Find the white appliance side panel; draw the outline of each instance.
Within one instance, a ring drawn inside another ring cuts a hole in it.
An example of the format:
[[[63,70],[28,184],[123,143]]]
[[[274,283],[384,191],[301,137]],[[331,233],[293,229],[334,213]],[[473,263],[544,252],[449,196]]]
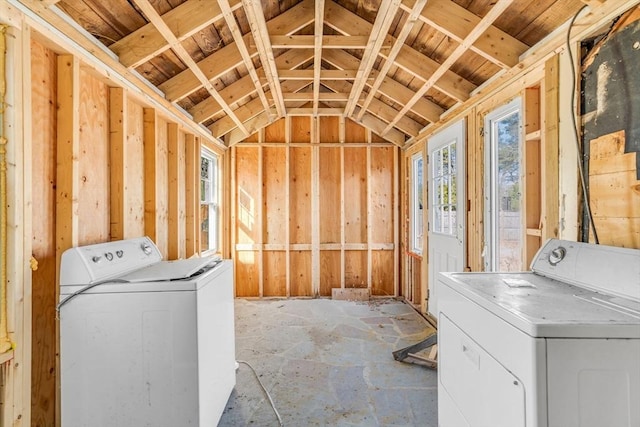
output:
[[[499,363],[478,344],[457,327],[446,315],[442,314],[439,319],[438,328],[443,338],[439,343],[439,360],[440,382],[470,426],[510,427],[525,427],[525,390],[520,380],[513,375]],[[446,425],[445,421],[452,421],[449,425],[454,426],[454,422],[448,418],[440,421],[442,426]]]
[[[549,339],[547,344],[548,362],[549,427],[640,427],[640,339]]]
[[[66,427],[93,426],[112,427],[149,425],[156,426],[197,425],[197,378],[195,292],[164,292],[160,293],[80,295],[74,303],[63,307],[60,314],[61,370],[61,410],[62,424]]]
[[[198,354],[200,378],[199,380],[200,426],[213,426],[217,425],[236,382],[235,369],[234,289],[232,260],[224,260],[213,272],[202,279],[202,283],[198,284],[197,312],[198,332],[198,339],[199,343]]]
[[[525,415],[527,426],[546,427],[547,416],[546,405],[546,351],[544,339],[534,338],[524,333],[497,316],[463,296],[448,286],[446,282],[439,281],[439,300],[440,316],[438,320],[440,326],[444,316],[448,317],[461,330],[470,338],[477,343],[481,343],[482,349],[513,375],[521,384],[524,389],[526,410]],[[450,336],[439,326],[438,337],[439,346],[445,345]],[[439,393],[442,385],[442,374],[444,358],[441,353],[439,357]]]

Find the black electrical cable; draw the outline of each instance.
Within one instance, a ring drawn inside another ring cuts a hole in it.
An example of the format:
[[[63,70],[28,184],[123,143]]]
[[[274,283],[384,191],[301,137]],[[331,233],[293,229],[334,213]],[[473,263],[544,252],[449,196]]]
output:
[[[585,174],[581,154],[584,155],[580,141],[580,135],[577,123],[575,110],[572,110],[571,115],[575,137],[575,142],[578,154],[578,166],[583,196],[585,204],[585,208],[589,219],[590,224],[589,224],[594,236],[595,243],[599,245],[599,240],[590,206],[590,199],[588,190],[586,184]],[[571,70],[572,83],[571,100],[571,108],[574,109],[575,100],[575,96],[577,89],[577,84],[576,71],[571,46],[570,38],[571,30],[578,16],[588,5],[584,5],[572,18],[569,24],[566,36],[566,44]]]

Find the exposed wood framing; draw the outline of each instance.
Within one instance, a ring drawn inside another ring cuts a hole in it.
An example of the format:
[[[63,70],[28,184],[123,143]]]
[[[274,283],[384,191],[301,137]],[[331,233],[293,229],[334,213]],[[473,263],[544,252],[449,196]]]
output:
[[[317,0],[315,7],[314,36],[314,55],[313,78],[313,116],[317,115],[318,110],[320,87],[320,80],[322,65],[323,36],[324,18],[324,10],[325,0]]]
[[[200,199],[199,195],[200,175],[200,151],[195,136],[188,133],[185,137],[185,174],[186,178],[185,187],[185,224],[185,238],[186,252],[185,254],[187,258],[199,253],[198,239],[199,233],[199,222],[197,218],[199,210],[198,208]]]
[[[362,108],[356,119],[360,120],[378,91],[380,86],[386,77],[402,47],[417,21],[417,17],[419,16],[427,1],[428,0],[417,0],[412,8],[409,12],[409,16],[403,26],[402,29],[382,66],[375,81],[372,83],[366,99],[361,105]]]
[[[265,71],[273,99],[274,99],[277,113],[280,118],[286,116],[286,109],[282,95],[282,91],[279,80],[276,62],[271,46],[269,33],[260,1],[258,0],[243,0],[243,7],[247,16],[262,64]]]
[[[177,55],[191,70],[198,79],[203,87],[208,91],[212,98],[221,105],[223,109],[234,121],[241,130],[248,136],[249,134],[243,124],[237,117],[233,111],[214,87],[184,47],[176,36],[148,0],[133,0],[136,4],[159,31]]]
[[[365,76],[369,76],[377,59],[385,38],[394,19],[400,5],[400,0],[382,0],[378,9],[375,21],[369,32],[369,40],[365,49],[358,69],[356,81],[353,86],[351,92],[350,99],[345,107],[345,116],[352,116],[357,102],[365,86]]]
[[[401,117],[411,110],[412,106],[432,87],[436,85],[439,79],[451,72],[450,68],[473,44],[515,0],[498,0],[487,14],[482,19],[469,33],[454,51],[448,57],[430,76],[425,83],[403,107],[397,115],[387,126],[383,131],[382,135],[385,135]],[[467,98],[458,100],[463,101]]]
[[[127,165],[126,149],[125,148],[127,137],[127,99],[126,90],[119,88],[109,88],[110,128],[110,196],[110,221],[111,225],[110,234],[112,240],[121,240],[128,236],[127,229],[127,211],[128,213],[127,201],[125,197],[125,190],[127,186],[127,177],[126,173]]]

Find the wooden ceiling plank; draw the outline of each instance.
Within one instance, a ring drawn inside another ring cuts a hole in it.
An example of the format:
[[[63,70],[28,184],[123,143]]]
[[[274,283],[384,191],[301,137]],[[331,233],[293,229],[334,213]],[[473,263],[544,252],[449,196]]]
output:
[[[246,133],[247,131],[243,124],[235,115],[230,107],[226,103],[222,97],[207,78],[197,65],[195,61],[181,44],[180,42],[150,3],[149,0],[133,0],[136,5],[140,8],[147,18],[159,31],[170,45],[174,51],[180,58],[192,71],[198,78],[209,93],[222,107],[227,114],[235,121],[241,131]]]
[[[450,0],[429,0],[419,17],[423,22],[455,40],[460,43],[482,19],[465,8]],[[471,47],[472,50],[486,59],[503,68],[510,68],[518,63],[520,55],[530,47],[514,37],[492,25],[486,31],[481,37],[477,39]],[[416,0],[403,0],[401,8],[406,11],[411,10]]]
[[[240,107],[234,110],[238,117],[244,122],[251,119],[265,111],[260,100],[256,98]],[[208,127],[211,132],[218,137],[222,137],[237,127],[236,125],[227,115],[218,120]],[[281,88],[291,94],[308,86],[308,82],[294,81],[286,81],[281,83]],[[273,102],[271,99],[269,106],[273,106]]]
[[[358,70],[321,70],[319,76],[318,76],[320,80],[356,80],[358,77]],[[315,80],[315,70],[307,69],[309,70],[278,70],[279,77],[284,80]],[[371,75],[366,78],[370,79]]]
[[[515,0],[497,0],[492,8],[470,32],[460,45],[455,49],[432,75],[428,79],[422,87],[418,90],[407,104],[405,104],[398,114],[387,126],[382,135],[384,136],[385,132],[392,129],[394,124],[405,114],[411,109],[412,105],[426,93],[446,72],[470,47],[486,30]]]
[[[269,32],[260,0],[242,0],[243,7],[245,11],[258,52],[262,66],[265,71],[269,84],[270,89],[276,103],[276,110],[280,118],[286,116],[286,109],[282,95],[275,58],[271,47]]]
[[[237,23],[229,2],[229,0],[218,0],[218,3],[223,12],[223,15],[228,28],[234,38],[236,46],[242,57],[245,66],[253,83],[265,110],[269,110],[269,103],[266,97],[261,83],[256,71],[251,54],[246,45],[241,31]]]
[[[403,84],[387,76],[383,81],[379,89],[381,93],[400,104],[405,104],[410,100],[414,92]],[[413,112],[431,122],[438,121],[444,109],[438,105],[422,97],[412,108]],[[325,53],[323,59],[335,67],[342,69],[346,69],[351,68],[357,65],[358,59],[347,52],[340,50],[332,50]]]
[[[342,108],[313,108],[311,107],[307,108],[300,107],[296,108],[290,108],[287,115],[292,116],[342,116],[344,112]]]
[[[417,22],[422,10],[428,0],[416,0],[412,8],[409,12],[409,15],[396,39],[394,44],[388,54],[384,63],[380,69],[377,77],[371,85],[367,98],[361,106],[361,110],[356,120],[360,120],[362,116],[369,106],[379,89],[384,79],[387,75],[390,69],[394,64],[396,58],[414,26]]]
[[[237,102],[252,93],[253,84],[250,79],[245,77],[238,80],[220,91],[220,93],[223,97],[229,103]],[[289,50],[276,58],[276,65],[283,68],[288,67],[294,68],[299,66],[313,57],[313,50]],[[189,113],[193,115],[195,121],[202,122],[221,112],[222,110],[220,105],[214,98],[208,98],[189,109]],[[263,68],[259,68],[255,71],[260,75]]]
[[[323,102],[328,101],[341,101],[345,102],[348,100],[350,93],[320,92],[317,96],[318,100]],[[313,92],[298,92],[296,93],[282,93],[285,101],[313,101],[315,96]]]
[[[292,34],[314,21],[313,0],[304,0],[266,23],[270,33],[284,36]],[[200,68],[210,80],[216,79],[240,65],[244,62],[234,41],[197,63]],[[187,69],[158,86],[170,100],[174,101],[184,98],[201,87],[200,83],[191,70]],[[258,54],[254,45],[252,35],[246,34],[243,39],[252,57]]]
[[[162,15],[163,21],[179,41],[183,40],[216,21],[222,18],[222,12],[217,3],[209,0],[189,0]],[[121,63],[127,67],[134,68],[165,51],[170,47],[161,33],[153,24],[149,23],[112,44],[109,48],[118,55]],[[242,6],[240,0],[230,0],[233,10]]]
[[[345,116],[352,116],[356,104],[366,84],[365,80],[365,76],[369,76],[374,66],[379,54],[386,36],[398,10],[400,5],[400,0],[382,0],[379,7],[374,23],[369,34],[369,39],[361,60],[356,79],[353,85],[350,98],[345,107]]]
[[[326,6],[325,20],[328,25],[340,33],[347,35],[369,35],[372,25],[367,21],[330,0]],[[440,66],[438,62],[408,46],[404,45],[396,59],[395,65],[424,81]],[[469,94],[476,88],[474,84],[451,71],[447,71],[443,77],[436,83],[435,88],[456,100],[461,101],[469,98]],[[387,35],[388,43],[393,44],[394,40],[393,36]],[[381,50],[380,55],[386,59],[385,52]]]

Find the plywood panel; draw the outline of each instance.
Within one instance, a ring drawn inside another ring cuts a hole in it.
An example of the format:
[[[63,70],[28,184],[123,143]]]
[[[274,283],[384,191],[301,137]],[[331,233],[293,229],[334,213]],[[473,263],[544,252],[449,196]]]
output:
[[[290,126],[291,134],[291,142],[310,142],[311,138],[311,121],[312,121],[310,117],[297,116],[293,116],[289,119],[291,120]]]
[[[311,276],[311,251],[290,251],[290,264],[291,268],[290,281],[290,292],[291,296],[313,296]]]
[[[236,223],[236,242],[242,244],[251,244],[263,242],[259,234],[260,230],[258,221],[261,221],[261,206],[257,205],[260,198],[261,184],[259,181],[259,162],[258,155],[260,150],[256,147],[243,147],[239,144],[236,149],[236,172],[237,190]]]
[[[355,287],[364,288],[368,286],[367,281],[367,261],[368,255],[367,251],[345,251],[345,287]]]
[[[266,127],[264,131],[264,142],[285,142],[285,119],[281,119]]]
[[[367,243],[367,179],[366,148],[344,148],[344,193],[345,201],[349,200],[345,205],[345,241],[348,243]]]
[[[108,88],[104,83],[85,71],[81,70],[80,75],[80,105],[79,109],[80,133],[80,143],[78,205],[79,227],[78,232],[79,244],[84,245],[108,241],[110,228],[109,211],[109,144],[108,125],[109,121]]]
[[[256,258],[259,254],[258,252],[250,251],[236,251],[235,270],[235,281],[236,297],[242,297],[259,296],[259,274],[258,267],[259,263]]]
[[[345,143],[366,143],[367,141],[366,129],[364,127],[349,119],[345,120]]]
[[[128,218],[125,238],[144,236],[144,152],[143,137],[144,133],[143,120],[143,107],[129,99],[127,110],[127,142],[125,148],[126,152],[127,164],[125,171],[126,176],[125,197],[128,209],[125,214]]]
[[[56,341],[55,314],[57,281],[56,283],[55,196],[56,172],[56,57],[55,53],[32,40],[31,46],[32,116],[38,119],[32,120],[32,149],[31,156],[33,176],[31,177],[32,211],[32,249],[34,258],[38,261],[38,269],[32,273],[32,329],[31,394],[31,425],[53,425],[55,418],[55,398],[56,382],[55,375]]]
[[[371,195],[371,233],[372,243],[392,243],[394,239],[393,211],[394,207],[393,181],[394,173],[394,147],[380,147],[382,148],[371,147],[371,164],[369,188]]]
[[[319,142],[324,143],[336,143],[340,142],[339,121],[339,117],[333,116],[323,116],[319,118]]]
[[[319,197],[320,219],[320,243],[341,243],[341,160],[340,148],[320,148],[319,161]]]
[[[290,201],[289,206],[290,236],[290,243],[311,243],[311,233],[312,229],[311,222],[311,148],[290,148],[290,163],[289,189]]]
[[[320,296],[330,296],[332,292],[332,288],[341,288],[341,251],[320,251]]]
[[[263,254],[263,266],[264,270],[263,283],[263,288],[264,296],[286,296],[286,253],[283,251],[265,251]]]
[[[270,244],[277,243],[282,244],[286,242],[286,221],[287,217],[286,206],[286,147],[264,147],[263,152],[263,204],[264,243]]]
[[[394,296],[394,255],[393,251],[372,251],[372,284],[371,286],[373,295],[386,296]]]

